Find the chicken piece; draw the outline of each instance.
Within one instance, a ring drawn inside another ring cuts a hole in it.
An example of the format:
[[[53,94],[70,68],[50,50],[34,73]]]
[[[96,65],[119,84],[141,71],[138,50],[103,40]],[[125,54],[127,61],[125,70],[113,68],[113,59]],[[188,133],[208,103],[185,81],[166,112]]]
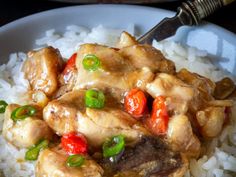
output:
[[[115,94],[118,98],[127,91],[134,87],[146,87],[143,85],[150,81],[153,79],[154,75],[149,68],[144,68],[137,70],[114,49],[99,45],[93,44],[86,44],[81,46],[77,54],[76,65],[78,70],[77,81],[75,85],[74,89],[78,89],[97,88],[101,90],[109,90]],[[92,72],[85,70],[82,63],[83,57],[88,54],[92,54],[96,55],[99,59],[101,63],[101,67],[97,70]]]
[[[117,44],[116,45],[117,48],[122,48],[127,47],[138,44],[138,42],[133,36],[128,33],[124,31],[125,32],[122,32],[119,40]]]
[[[46,106],[49,101],[49,99],[45,94],[44,92],[37,90],[39,91],[32,91],[30,95],[31,95],[31,99],[33,103],[37,104],[38,106],[42,108]]]
[[[134,67],[139,69],[145,66],[145,67],[149,67],[153,72],[161,72],[165,73],[174,74],[175,72],[175,64],[171,61],[165,58],[161,52],[153,47],[149,45],[145,45],[137,44],[138,45],[134,45],[126,47],[120,49],[119,52],[122,56],[131,62]]]
[[[189,156],[198,157],[200,152],[200,149],[201,145],[199,140],[194,134],[192,130],[191,124],[187,116],[183,115],[176,115],[178,116],[171,117],[168,125],[167,136],[169,142],[174,150],[179,151],[185,153]]]
[[[214,97],[217,99],[224,99],[228,97],[228,96],[232,94],[235,89],[236,88],[234,83],[230,78],[226,77],[227,78],[224,78],[221,80],[217,82],[216,83],[216,87],[214,91]]]
[[[46,123],[46,122],[37,117],[29,117],[23,120],[15,122],[10,118],[11,116],[12,111],[19,107],[20,106],[15,104],[11,104],[7,106],[4,117],[3,129],[2,133],[5,139],[17,147],[27,148],[32,146],[36,144],[39,140],[44,139],[51,139],[53,134],[53,133]]]
[[[131,88],[130,86],[129,90],[135,87],[137,87],[141,89],[141,90],[145,90],[146,88],[147,83],[151,82],[154,78],[155,76],[148,67],[143,67],[142,69],[138,70],[135,71],[127,75],[128,76],[126,80],[127,80],[128,83],[129,81]]]
[[[84,96],[85,92],[83,91],[73,91],[68,93],[67,93],[58,99],[53,100],[44,108],[43,113],[43,117],[44,119],[47,123],[58,135],[62,135],[66,133],[72,132],[77,130],[78,125],[77,124],[77,113],[78,109],[79,111],[84,113],[85,112],[84,101]]]
[[[186,83],[193,86],[205,94],[204,96],[208,98],[209,96],[211,99],[211,95],[213,95],[214,91],[216,86],[214,82],[207,78],[202,76],[195,73],[192,73],[186,69],[182,69],[175,75],[179,78]]]
[[[185,69],[181,69],[177,74],[176,76],[181,79],[185,83],[190,85],[195,89],[194,96],[191,102],[190,107],[191,112],[192,112],[195,114],[199,109],[203,109],[207,104],[210,101],[214,99],[212,95],[213,95],[215,88],[215,83],[209,79],[199,75],[195,73],[191,73],[191,72]]]
[[[206,138],[211,138],[215,137],[221,133],[222,129],[226,115],[225,114],[225,107],[209,107],[205,109],[197,112],[196,117],[197,121],[201,128],[200,129],[201,134]]]
[[[87,108],[86,113],[89,119],[89,121],[84,117],[78,117],[78,125],[79,123],[78,131],[81,132],[86,135],[87,138],[89,142],[95,146],[99,146],[109,137],[120,134],[125,135],[127,141],[135,141],[142,135],[146,133],[147,134],[146,130],[140,125],[128,114],[120,110],[114,109],[109,109],[109,108],[101,110],[98,110]]]
[[[103,169],[93,160],[88,157],[85,157],[85,160],[83,165],[79,167],[69,167],[66,165],[66,161],[68,157],[68,156],[64,151],[57,147],[56,148],[48,149],[43,150],[40,154],[37,161],[36,166],[35,173],[36,177],[101,177],[103,173]]]
[[[83,91],[74,90],[74,91],[68,93],[56,100],[51,101],[44,109],[43,113],[44,115],[44,119],[48,124],[58,135],[62,135],[69,132],[76,131],[81,133],[85,135],[89,143],[93,146],[97,147],[101,145],[105,140],[105,139],[114,135],[121,134],[125,135],[128,140],[134,140],[146,132],[144,128],[138,124],[136,120],[126,113],[120,109],[121,105],[114,100],[110,95],[105,94],[106,98],[105,107],[101,109],[96,109],[86,108],[84,102],[84,96],[85,92]]]
[[[146,85],[146,90],[154,99],[158,96],[165,96],[169,112],[171,112],[174,114],[184,114],[188,111],[188,107],[189,103],[193,98],[194,94],[194,89],[190,86],[186,84],[182,81],[175,77],[175,76],[163,73],[159,73],[161,74],[157,74],[156,78],[151,82]]]
[[[207,105],[217,107],[232,107],[234,102],[232,101],[234,100],[212,100],[208,102],[207,101]]]
[[[101,67],[97,70],[101,71],[99,72],[116,73],[132,71],[134,70],[134,67],[127,61],[123,57],[118,51],[113,48],[110,48],[106,46],[95,44],[83,44],[85,45],[81,45],[80,48],[77,53],[76,64],[76,66],[80,74],[81,71],[86,72],[86,75],[88,75],[88,73],[92,74],[97,72],[88,72],[88,71],[84,69],[82,62],[85,55],[90,54],[96,55],[99,59],[101,63]]]
[[[47,47],[37,51],[32,51],[28,53],[28,57],[24,64],[22,69],[25,74],[26,79],[28,79],[33,90],[40,90],[44,92],[47,96],[52,96],[53,93],[57,90],[58,86],[58,78],[57,78],[60,71],[62,70],[63,66],[63,60],[58,50],[51,47]]]

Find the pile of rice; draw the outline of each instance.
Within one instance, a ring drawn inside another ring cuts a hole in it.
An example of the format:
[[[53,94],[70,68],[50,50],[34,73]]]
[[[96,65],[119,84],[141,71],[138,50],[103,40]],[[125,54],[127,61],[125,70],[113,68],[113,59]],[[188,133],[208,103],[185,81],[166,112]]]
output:
[[[232,110],[233,117],[232,124],[225,127],[220,137],[213,139],[209,144],[207,152],[203,157],[198,160],[194,159],[190,160],[190,167],[185,176],[188,177],[231,177],[236,176],[236,106],[234,106]],[[118,39],[120,34],[124,30],[116,29],[109,29],[100,25],[94,28],[90,29],[81,26],[71,25],[72,26],[67,26],[64,34],[58,34],[54,29],[48,30],[43,38],[36,40],[36,44],[41,48],[49,45],[59,49],[63,57],[68,58],[78,49],[81,44],[86,43],[97,43],[110,46],[114,46]],[[226,76],[233,78],[232,76],[214,66],[207,57],[207,53],[191,47],[184,47],[174,42],[168,41],[159,42],[154,41],[153,46],[162,51],[165,56],[175,62],[177,69],[186,68],[216,81]],[[5,100],[8,104],[13,103],[26,104],[24,94],[29,88],[29,84],[27,80],[25,80],[21,69],[23,63],[26,58],[26,54],[22,53],[15,53],[10,55],[8,63],[0,66],[0,100]],[[5,177],[34,177],[34,162],[28,162],[24,161],[24,156],[27,149],[18,149],[7,143],[0,134],[0,170]],[[125,30],[134,36],[135,29],[133,25],[131,25]],[[2,131],[3,114],[0,114],[0,131]]]

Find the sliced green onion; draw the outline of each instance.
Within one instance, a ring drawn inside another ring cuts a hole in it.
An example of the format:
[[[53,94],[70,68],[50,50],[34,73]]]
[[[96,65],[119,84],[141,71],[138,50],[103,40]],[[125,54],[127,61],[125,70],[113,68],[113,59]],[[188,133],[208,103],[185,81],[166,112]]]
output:
[[[35,145],[28,149],[28,150],[25,155],[25,159],[28,160],[37,160],[40,150],[47,148],[49,144],[49,141],[47,140],[42,140],[40,141]]]
[[[115,136],[111,138],[104,142],[103,147],[103,155],[105,158],[112,157],[116,155],[117,155],[124,150],[125,146],[125,137],[122,135],[119,135]]]
[[[4,113],[6,108],[8,104],[3,100],[0,100],[0,113]]]
[[[70,155],[67,160],[66,162],[67,166],[72,167],[79,167],[83,164],[85,159],[84,158],[83,156],[75,154],[76,155]]]
[[[17,121],[22,120],[30,116],[33,116],[36,112],[37,111],[34,107],[29,105],[27,105],[19,107],[14,110],[13,111],[11,114],[11,118],[13,121]]]
[[[89,90],[87,90],[85,94],[85,103],[87,107],[94,108],[102,108],[104,107],[105,99],[105,94],[104,96],[103,92],[91,89]]]
[[[89,71],[96,71],[100,66],[100,61],[98,57],[92,54],[87,54],[83,59],[82,63],[84,68],[85,69]]]

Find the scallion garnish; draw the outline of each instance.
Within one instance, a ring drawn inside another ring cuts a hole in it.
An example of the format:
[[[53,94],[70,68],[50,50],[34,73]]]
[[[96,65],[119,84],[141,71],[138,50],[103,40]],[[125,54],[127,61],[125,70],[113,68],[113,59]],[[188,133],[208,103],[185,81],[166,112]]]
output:
[[[81,167],[79,166],[83,165],[84,161],[85,160],[83,156],[76,154],[74,155],[70,155],[67,160],[66,162],[67,166],[72,167]]]
[[[98,57],[92,54],[87,54],[83,59],[82,63],[84,68],[85,69],[89,71],[96,71],[100,66],[100,61]]]
[[[22,120],[30,116],[33,116],[37,111],[34,107],[29,105],[27,105],[19,107],[14,110],[13,111],[11,114],[11,118],[13,121],[17,121]]]
[[[105,97],[103,93],[103,92],[91,89],[89,90],[87,90],[85,94],[85,103],[87,107],[94,108],[103,108],[104,106],[105,101]]]
[[[0,113],[4,113],[6,108],[8,104],[3,100],[0,100]]]
[[[35,145],[28,149],[28,150],[25,155],[25,159],[28,160],[37,160],[40,150],[47,148],[49,144],[49,141],[47,140],[42,140],[40,141]]]
[[[104,143],[102,149],[103,147],[103,156],[106,158],[111,157],[115,157],[113,156],[117,155],[124,150],[125,146],[125,137],[122,135],[116,135],[118,136],[114,136],[106,141]]]

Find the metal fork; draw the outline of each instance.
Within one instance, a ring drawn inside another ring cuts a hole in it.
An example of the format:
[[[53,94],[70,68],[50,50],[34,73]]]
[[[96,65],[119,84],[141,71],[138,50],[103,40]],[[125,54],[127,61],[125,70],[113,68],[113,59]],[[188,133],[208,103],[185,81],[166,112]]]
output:
[[[177,30],[180,26],[187,25],[191,26],[194,25],[198,25],[201,21],[204,18],[208,16],[213,13],[220,8],[229,4],[236,0],[186,0],[188,1],[182,3],[182,5],[178,8],[176,16],[175,16],[171,18],[164,18],[160,23],[155,26],[149,31],[139,38],[138,41],[141,43],[146,43],[151,44],[154,38],[158,41],[160,41],[175,34]]]

